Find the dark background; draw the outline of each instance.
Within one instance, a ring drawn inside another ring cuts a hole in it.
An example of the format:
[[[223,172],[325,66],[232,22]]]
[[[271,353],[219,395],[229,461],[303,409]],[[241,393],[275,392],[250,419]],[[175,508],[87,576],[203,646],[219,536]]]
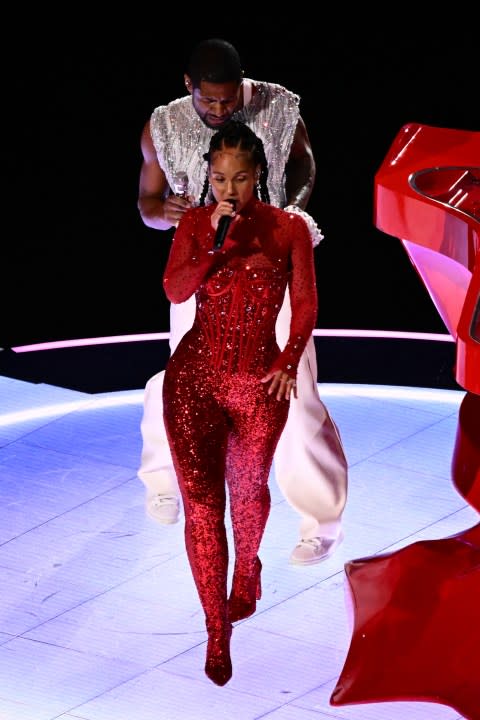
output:
[[[3,31],[10,44],[4,82],[6,201],[4,208],[1,347],[34,342],[168,330],[168,305],[160,283],[171,235],[144,227],[136,210],[141,131],[153,108],[184,94],[183,72],[190,50],[200,39],[222,36],[239,49],[246,77],[280,83],[301,96],[301,112],[308,129],[317,164],[317,182],[308,209],[323,230],[325,239],[315,251],[319,297],[318,327],[445,332],[445,328],[399,242],[373,227],[373,177],[400,128],[409,121],[468,130],[480,130],[478,17],[440,18],[353,16],[343,7],[336,18],[314,17],[296,7],[284,12],[272,7],[261,16],[252,5],[204,7],[202,11],[148,11],[133,7],[128,14],[100,19],[70,8],[70,16],[10,18]]]

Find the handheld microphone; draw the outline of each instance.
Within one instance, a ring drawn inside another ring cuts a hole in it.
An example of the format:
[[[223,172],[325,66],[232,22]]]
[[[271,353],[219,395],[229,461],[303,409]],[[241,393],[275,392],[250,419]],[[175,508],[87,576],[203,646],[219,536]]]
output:
[[[181,171],[174,174],[173,179],[173,191],[176,196],[184,198],[187,196],[188,190],[188,178],[187,173]]]
[[[233,217],[229,215],[222,215],[219,221],[216,232],[215,236],[214,245],[214,251],[219,251],[222,247],[224,243],[229,227],[233,219]],[[236,201],[232,199],[228,199],[228,203],[229,201],[235,211],[236,205]]]

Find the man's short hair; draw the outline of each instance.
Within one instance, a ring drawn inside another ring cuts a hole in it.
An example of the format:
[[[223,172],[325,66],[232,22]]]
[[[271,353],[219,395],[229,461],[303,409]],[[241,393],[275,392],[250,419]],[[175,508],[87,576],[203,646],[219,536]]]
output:
[[[186,71],[192,82],[194,88],[198,88],[202,81],[213,83],[241,82],[243,78],[243,72],[239,55],[237,51],[231,43],[219,38],[212,38],[201,42],[196,46],[191,54]]]

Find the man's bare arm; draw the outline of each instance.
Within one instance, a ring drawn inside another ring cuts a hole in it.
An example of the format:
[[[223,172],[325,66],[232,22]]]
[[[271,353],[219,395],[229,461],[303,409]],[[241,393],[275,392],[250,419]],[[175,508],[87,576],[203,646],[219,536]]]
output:
[[[188,200],[172,194],[165,174],[159,164],[150,132],[150,122],[148,121],[143,130],[141,140],[141,147],[143,158],[140,174],[138,199],[137,206],[144,224],[152,228],[160,230],[167,230],[176,225],[187,208],[191,206]]]
[[[305,124],[300,116],[295,132],[289,157],[286,166],[286,187],[287,205],[295,205],[302,209],[305,209],[312,192],[315,180],[316,172],[316,167],[312,149]]]

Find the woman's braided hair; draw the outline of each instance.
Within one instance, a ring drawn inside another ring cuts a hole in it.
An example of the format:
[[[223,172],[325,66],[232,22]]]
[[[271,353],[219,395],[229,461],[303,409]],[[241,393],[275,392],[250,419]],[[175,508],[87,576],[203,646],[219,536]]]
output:
[[[237,148],[242,151],[251,153],[253,165],[260,165],[261,168],[259,182],[260,198],[263,202],[270,203],[270,199],[267,186],[268,170],[268,166],[262,140],[244,123],[234,120],[230,120],[212,136],[208,152],[203,155],[208,164],[207,173],[201,195],[198,203],[203,206],[209,190],[209,185],[208,170],[213,152],[227,148]],[[257,187],[255,187],[254,194],[258,199]]]

